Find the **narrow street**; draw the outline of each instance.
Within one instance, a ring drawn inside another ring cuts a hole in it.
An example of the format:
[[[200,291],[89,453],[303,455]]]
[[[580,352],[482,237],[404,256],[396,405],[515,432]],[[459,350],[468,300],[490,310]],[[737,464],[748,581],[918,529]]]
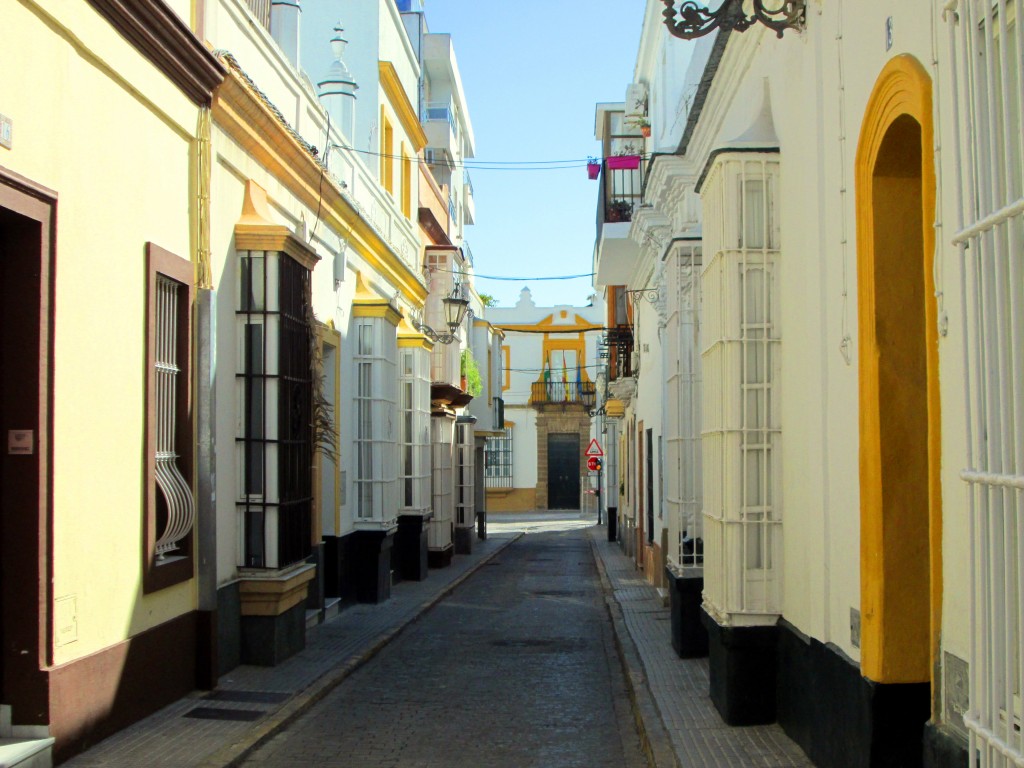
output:
[[[645,766],[586,529],[531,531],[482,568],[297,721],[249,757],[244,766],[415,766],[419,768],[457,766],[610,766],[632,768]]]

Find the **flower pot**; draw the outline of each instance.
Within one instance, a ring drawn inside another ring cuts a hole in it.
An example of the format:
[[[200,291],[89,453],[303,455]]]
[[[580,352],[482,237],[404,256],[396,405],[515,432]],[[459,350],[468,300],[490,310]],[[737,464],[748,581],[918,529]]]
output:
[[[640,130],[643,137],[648,139],[651,135],[651,126],[647,125],[643,125]]]
[[[639,155],[615,155],[606,159],[608,170],[635,170],[639,168],[640,160]]]
[[[587,163],[587,169],[588,179],[593,180],[598,179],[600,172],[601,167],[599,163]]]
[[[460,383],[460,387],[464,392],[468,391],[467,376],[461,376]]]

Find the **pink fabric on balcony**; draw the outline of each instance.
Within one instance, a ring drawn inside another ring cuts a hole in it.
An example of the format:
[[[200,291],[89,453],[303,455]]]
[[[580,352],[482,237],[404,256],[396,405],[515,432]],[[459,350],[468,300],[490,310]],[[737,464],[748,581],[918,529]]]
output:
[[[606,158],[607,166],[609,170],[634,170],[639,168],[640,158],[638,155],[617,155]]]

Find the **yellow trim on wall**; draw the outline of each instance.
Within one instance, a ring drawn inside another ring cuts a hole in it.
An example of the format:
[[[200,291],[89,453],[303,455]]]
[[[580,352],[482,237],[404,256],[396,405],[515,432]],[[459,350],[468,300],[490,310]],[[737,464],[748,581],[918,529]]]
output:
[[[504,358],[504,365],[502,387],[503,392],[511,388],[510,380],[511,370],[511,349],[509,345],[502,345],[502,351]]]
[[[932,266],[934,257],[935,174],[933,148],[932,82],[923,66],[914,58],[903,54],[889,61],[879,76],[865,109],[855,164],[856,182],[859,353],[861,538],[861,672],[872,681],[887,683],[932,681],[934,701],[942,605],[942,507],[940,477],[941,456],[937,316]],[[924,303],[924,332],[927,403],[927,531],[894,530],[884,516],[880,371],[880,351],[877,337],[874,171],[885,139],[894,123],[901,117],[910,117],[920,126],[922,207],[920,220]],[[920,567],[920,555],[913,551],[923,537],[928,542],[929,610],[926,648],[915,648],[922,627],[906,616],[914,607],[899,602],[924,599],[905,584],[916,579],[913,568]]]
[[[424,349],[428,352],[432,352],[435,345],[433,341],[424,334],[414,328],[408,317],[403,317],[398,327],[398,333],[397,335],[399,348],[420,348]]]
[[[382,104],[380,111],[381,138],[380,159],[381,165],[380,169],[382,186],[390,194],[394,195],[394,134],[392,125],[387,116],[386,109]]]
[[[535,323],[504,324],[495,327],[501,331],[529,331],[533,332],[544,331],[550,333],[578,333],[597,330],[602,330],[605,326],[594,324],[577,314],[574,318],[574,324],[554,324],[554,315],[549,315]]]
[[[406,94],[393,63],[381,60],[378,66],[380,83],[385,94],[405,132],[413,143],[414,151],[418,152],[427,145],[427,137],[414,108]]]
[[[338,407],[341,401],[340,374],[340,359],[341,335],[332,325],[317,323],[317,333],[321,347],[328,346],[334,348],[334,388],[333,397],[335,426],[339,424]],[[321,486],[318,480],[313,485],[315,515],[314,515],[312,535],[314,544],[320,541],[322,535]],[[338,502],[341,486],[341,461],[334,461],[335,476],[333,510],[334,523],[336,532],[341,530],[341,506]],[[319,478],[322,472],[323,455],[316,450],[314,461],[314,477]]]
[[[326,226],[344,232],[349,245],[375,270],[399,290],[413,306],[423,307],[428,291],[420,276],[399,257],[366,219],[345,198],[340,189],[286,129],[238,73],[230,71],[215,94],[212,109],[215,124],[258,162],[302,203],[312,209],[321,211],[321,218]]]
[[[546,333],[542,342],[542,369],[539,377],[543,378],[543,364],[551,361],[551,353],[559,351],[571,351],[576,353],[578,366],[580,367],[582,381],[590,381],[586,367],[586,358],[585,337],[581,331],[575,339],[552,339]],[[556,369],[552,363],[552,377]]]

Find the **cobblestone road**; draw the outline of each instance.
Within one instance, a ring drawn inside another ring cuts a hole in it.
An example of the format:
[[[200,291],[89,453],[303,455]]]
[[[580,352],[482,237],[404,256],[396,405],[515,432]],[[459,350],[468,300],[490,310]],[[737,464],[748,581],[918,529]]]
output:
[[[244,765],[266,768],[301,765],[359,768],[548,767],[593,767],[642,768],[646,765],[634,727],[625,684],[591,551],[584,530],[531,533],[515,543],[413,625],[306,714],[251,755]]]

